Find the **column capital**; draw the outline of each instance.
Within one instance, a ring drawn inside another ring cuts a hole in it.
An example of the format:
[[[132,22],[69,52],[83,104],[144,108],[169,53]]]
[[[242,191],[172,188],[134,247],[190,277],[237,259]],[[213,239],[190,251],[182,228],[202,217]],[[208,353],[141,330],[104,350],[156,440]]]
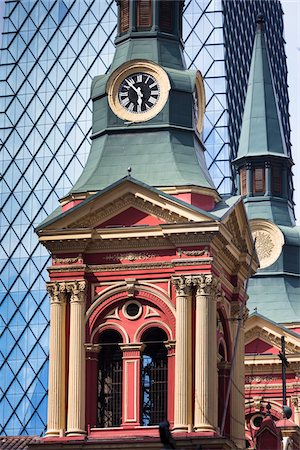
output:
[[[220,292],[220,283],[219,281],[214,275],[210,274],[201,274],[193,277],[193,284],[196,286],[197,290],[197,295],[212,296],[212,298],[217,299],[217,297]]]
[[[241,320],[244,322],[243,323],[247,320],[249,313],[249,311],[247,307],[238,302],[233,302],[231,305],[231,317],[230,319],[234,321],[237,320]]]
[[[46,286],[47,291],[50,296],[50,304],[57,303],[61,303],[66,302],[66,296],[67,292],[66,287],[66,283],[64,282],[48,282],[47,281]]]
[[[130,351],[137,351],[141,352],[144,350],[145,346],[145,344],[143,343],[124,343],[126,344],[121,344],[119,345],[122,352]]]
[[[96,353],[100,353],[100,352],[102,348],[101,344],[86,343],[84,345],[86,352]]]
[[[176,348],[176,341],[174,340],[169,340],[164,342],[165,346],[168,350],[171,350]]]
[[[191,290],[193,285],[193,281],[191,276],[180,275],[180,276],[172,278],[172,282],[175,287],[177,295],[181,297],[182,296],[188,296],[191,294]]]
[[[76,280],[72,282],[68,282],[66,285],[67,292],[71,293],[71,300],[70,298],[71,303],[83,303],[85,300],[85,296],[86,292],[87,284],[85,280],[82,280],[78,281]]]

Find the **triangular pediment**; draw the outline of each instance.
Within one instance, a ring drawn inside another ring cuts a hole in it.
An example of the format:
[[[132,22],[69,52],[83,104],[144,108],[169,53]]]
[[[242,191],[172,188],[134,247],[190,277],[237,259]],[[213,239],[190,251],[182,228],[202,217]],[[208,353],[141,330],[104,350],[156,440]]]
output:
[[[153,226],[160,224],[180,224],[198,222],[210,222],[214,220],[211,214],[203,211],[158,190],[136,182],[126,179],[121,182],[93,195],[74,207],[58,215],[51,220],[45,222],[39,227],[38,231],[42,230],[63,229],[90,229],[110,227]]]
[[[115,227],[122,226],[126,227],[139,226],[153,226],[158,225],[162,223],[167,223],[167,221],[163,218],[143,211],[132,206],[127,208],[127,209],[120,213],[115,215],[108,220],[102,223],[99,223],[98,227],[104,228],[109,227]]]
[[[272,321],[270,321],[266,318],[258,314],[254,314],[247,319],[245,327],[245,345],[246,353],[254,353],[261,354],[266,353],[267,347],[269,347],[269,353],[278,353],[281,349],[281,337],[285,336],[285,348],[287,354],[300,353],[300,336],[294,332]],[[255,347],[258,351],[252,351]]]

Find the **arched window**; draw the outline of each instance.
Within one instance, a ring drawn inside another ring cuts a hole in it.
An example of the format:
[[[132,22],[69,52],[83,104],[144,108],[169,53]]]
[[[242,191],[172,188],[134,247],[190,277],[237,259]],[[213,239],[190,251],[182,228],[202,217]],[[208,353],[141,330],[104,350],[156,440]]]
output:
[[[103,428],[120,426],[122,419],[122,352],[119,345],[122,339],[119,333],[113,330],[106,330],[100,336],[100,340],[101,350],[99,355],[98,378],[98,393],[97,426]]]
[[[148,426],[157,424],[167,418],[167,393],[168,377],[167,354],[167,350],[163,342],[167,340],[167,334],[162,330],[158,328],[153,328],[146,331],[142,337],[142,342],[146,345],[142,354],[141,381],[141,425]]]

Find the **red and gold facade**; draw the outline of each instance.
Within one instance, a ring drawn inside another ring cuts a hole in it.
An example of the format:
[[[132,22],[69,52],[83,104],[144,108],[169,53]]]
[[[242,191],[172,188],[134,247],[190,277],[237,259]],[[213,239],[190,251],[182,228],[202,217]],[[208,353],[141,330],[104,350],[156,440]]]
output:
[[[102,193],[96,194],[39,229],[40,241],[53,253],[52,265],[49,269],[50,280],[47,284],[51,305],[48,429],[45,444],[53,442],[68,443],[78,439],[90,444],[101,438],[102,445],[113,439],[115,449],[125,440],[149,441],[149,448],[159,448],[157,422],[168,418],[175,437],[189,449],[198,442],[205,448],[227,448],[244,445],[244,395],[243,324],[245,316],[245,299],[244,282],[250,271],[252,242],[242,202],[238,202],[220,218],[134,181],[129,177]],[[231,389],[226,417],[223,417],[228,387]],[[112,371],[108,376],[107,360],[117,361]],[[251,271],[255,270],[258,261],[253,258]],[[236,359],[231,362],[237,340]],[[160,361],[155,360],[157,353],[162,355]],[[224,421],[222,436],[219,430]],[[232,381],[229,387],[230,369]]]

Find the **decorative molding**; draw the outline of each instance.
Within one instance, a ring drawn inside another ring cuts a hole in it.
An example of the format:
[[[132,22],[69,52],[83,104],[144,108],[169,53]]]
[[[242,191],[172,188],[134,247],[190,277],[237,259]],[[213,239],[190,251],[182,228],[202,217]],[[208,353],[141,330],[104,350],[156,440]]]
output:
[[[46,289],[50,296],[50,303],[61,303],[66,302],[67,298],[67,294],[66,283],[64,282],[57,282],[51,283],[53,282],[47,282],[46,285]]]
[[[136,280],[134,279],[126,279],[125,282],[126,282],[126,286],[128,294],[128,297],[134,297],[135,293],[135,288]]]
[[[113,309],[104,317],[106,319],[110,319],[121,320],[119,316],[119,308],[117,307]]]
[[[75,281],[66,283],[66,287],[67,291],[71,294],[70,301],[73,303],[78,302],[76,303],[81,303],[85,302],[86,296],[86,294],[87,284],[85,280],[80,280],[82,281]]]
[[[86,343],[84,345],[86,352],[96,353],[100,353],[100,352],[102,348],[101,344]]]
[[[202,265],[204,261],[194,258],[196,259],[175,260],[168,262],[163,261],[143,263],[114,264],[94,265],[89,265],[85,266],[85,273],[91,273],[101,271],[113,271],[136,270],[142,269],[144,270],[161,268],[164,269],[173,268],[178,266],[182,267],[187,266],[199,266],[200,262]],[[66,272],[65,268],[61,268],[60,266],[54,267],[53,266],[48,269],[53,273],[64,273]],[[78,272],[78,267],[74,266],[72,267],[68,267],[68,272]],[[210,258],[208,262],[211,263],[212,259]]]
[[[107,261],[122,261],[126,260],[131,261],[141,260],[145,260],[159,256],[160,255],[148,253],[137,253],[131,252],[129,253],[122,253],[112,254],[104,257],[103,259]]]
[[[258,326],[255,326],[255,327],[245,332],[245,343],[247,344],[255,339],[261,339],[271,345],[274,346],[279,349],[281,348],[281,336],[277,336],[273,333],[262,328]],[[295,345],[288,341],[285,344],[285,346],[287,353],[292,354],[296,352],[300,352],[300,346]]]
[[[196,286],[197,290],[197,295],[205,295],[210,296],[214,299],[216,300],[218,295],[221,291],[221,288],[219,280],[211,274],[202,274],[197,276],[193,276],[193,285]]]
[[[240,230],[240,229],[236,215],[235,211],[234,213],[233,212],[229,217],[227,223],[226,221],[226,225],[232,237],[232,242],[235,246],[240,252],[245,253],[247,252],[247,246],[245,240],[242,236]]]
[[[260,269],[265,268],[271,265],[277,260],[281,253],[284,242],[284,238],[283,234],[279,228],[274,224],[266,220],[254,219],[250,221],[250,225],[252,233],[253,238],[256,239],[255,246],[256,251],[259,259],[260,265]]]
[[[183,255],[190,256],[210,256],[209,250],[210,249],[206,248],[202,250],[183,250],[180,248],[178,248],[177,252],[179,256]]]
[[[131,193],[127,193],[115,201],[109,203],[103,207],[69,225],[68,228],[92,228],[104,222],[110,217],[132,206],[144,212],[155,216],[163,220],[168,223],[180,223],[191,222],[188,218],[182,216],[176,213],[162,208],[145,199],[137,197],[137,196]]]
[[[52,263],[54,265],[62,265],[79,264],[83,264],[83,259],[81,253],[78,257],[68,258],[58,258],[54,255],[53,254]]]
[[[172,277],[172,283],[174,286],[176,290],[177,297],[183,297],[191,295],[191,291],[193,284],[193,280],[191,276],[187,276],[181,275],[178,277]]]

